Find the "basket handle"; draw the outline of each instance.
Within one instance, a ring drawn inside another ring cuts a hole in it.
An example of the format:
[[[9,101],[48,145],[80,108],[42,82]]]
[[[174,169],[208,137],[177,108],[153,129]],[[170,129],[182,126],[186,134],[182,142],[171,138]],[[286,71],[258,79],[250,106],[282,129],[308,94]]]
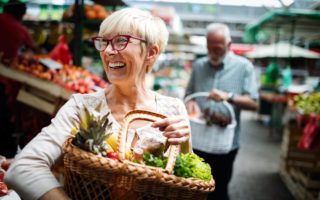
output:
[[[237,123],[236,122],[235,114],[234,110],[231,105],[231,104],[224,100],[223,102],[222,100],[223,105],[227,108],[231,116],[231,124],[228,125],[228,127],[233,128],[235,127]],[[184,99],[184,103],[185,103],[197,97],[208,97],[210,93],[208,92],[198,92],[191,94],[185,97]]]
[[[118,158],[120,161],[125,160],[125,148],[127,137],[127,133],[129,128],[129,124],[134,121],[137,120],[145,120],[149,121],[154,122],[158,120],[166,118],[167,117],[160,114],[142,110],[135,110],[128,113],[127,113],[122,122],[121,128],[118,137],[118,146],[117,150]],[[170,145],[170,148],[167,163],[165,169],[169,174],[171,174],[173,170],[175,164],[176,158],[177,157],[179,153],[179,149],[180,145]]]

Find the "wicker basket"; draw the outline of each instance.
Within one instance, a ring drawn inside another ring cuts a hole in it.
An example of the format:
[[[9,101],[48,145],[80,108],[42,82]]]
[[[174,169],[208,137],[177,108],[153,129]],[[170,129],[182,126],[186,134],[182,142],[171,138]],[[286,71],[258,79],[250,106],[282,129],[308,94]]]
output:
[[[223,154],[230,152],[233,142],[235,128],[237,124],[234,111],[231,105],[226,101],[222,101],[223,104],[227,109],[231,116],[231,123],[225,127],[221,127],[217,125],[213,124],[209,126],[205,124],[207,123],[202,119],[198,119],[190,118],[190,123],[192,135],[192,142],[193,148],[202,151],[210,153]],[[210,93],[206,92],[199,92],[186,96],[184,100],[185,103],[192,99],[199,97],[208,97]]]
[[[67,193],[74,200],[95,200],[109,199],[113,200],[148,199],[178,199],[193,200],[205,199],[208,194],[214,190],[215,184],[214,180],[208,181],[204,181],[199,179],[189,178],[184,178],[171,175],[179,149],[179,145],[171,145],[167,164],[165,169],[134,163],[125,159],[125,146],[128,128],[130,123],[135,120],[141,119],[150,121],[154,121],[165,118],[165,116],[145,111],[136,110],[128,113],[124,118],[121,129],[119,133],[117,153],[119,160],[115,160],[95,155],[80,149],[72,144],[72,138],[68,138],[64,144],[63,148],[64,152],[64,157],[65,175],[64,186]]]

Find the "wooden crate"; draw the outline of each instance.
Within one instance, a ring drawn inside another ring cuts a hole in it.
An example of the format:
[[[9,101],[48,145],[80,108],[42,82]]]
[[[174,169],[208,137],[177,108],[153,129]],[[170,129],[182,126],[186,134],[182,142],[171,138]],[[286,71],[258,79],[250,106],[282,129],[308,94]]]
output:
[[[31,74],[21,71],[17,70],[7,67],[0,63],[0,75],[2,75],[13,80],[20,82],[22,86],[17,96],[17,101],[21,102],[27,105],[37,109],[43,112],[54,116],[59,109],[75,92],[68,90],[61,86],[57,84],[50,81],[44,80],[34,76]]]
[[[17,96],[17,101],[21,102],[32,107],[37,109],[43,112],[50,114],[54,114],[56,110],[56,108],[54,104],[54,102],[46,100],[47,99],[42,98],[38,95],[27,90],[23,88],[21,88]]]
[[[68,100],[74,92],[70,90],[68,90],[61,86],[57,84],[50,81],[44,80],[34,76],[34,75],[5,66],[4,65],[0,63],[0,75],[2,75],[6,77],[17,81],[23,84],[46,92],[47,94],[64,99],[64,100]]]
[[[320,151],[318,151],[304,150],[297,147],[298,142],[300,139],[302,135],[302,129],[297,126],[286,126],[283,133],[283,138],[281,148],[281,156],[282,158],[285,162],[286,167],[296,167],[300,168],[305,171],[314,172],[320,172]]]
[[[317,200],[320,198],[319,189],[310,189],[306,187],[294,178],[291,175],[288,170],[285,166],[285,160],[281,159],[280,164],[280,169],[279,174],[282,180],[292,195],[296,200]]]
[[[293,167],[288,169],[289,173],[293,178],[293,179],[302,184],[305,188],[316,189],[320,191],[320,173],[314,172],[316,173],[308,172],[307,172],[299,168],[295,168]]]

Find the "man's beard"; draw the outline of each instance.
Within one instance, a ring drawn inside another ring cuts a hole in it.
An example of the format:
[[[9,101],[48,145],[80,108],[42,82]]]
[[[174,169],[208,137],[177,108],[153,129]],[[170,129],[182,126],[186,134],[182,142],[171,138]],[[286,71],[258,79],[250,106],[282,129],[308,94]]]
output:
[[[215,60],[212,60],[214,59],[210,58],[210,62],[213,66],[217,66],[221,65],[227,53],[226,51],[225,54],[217,58],[219,59]]]

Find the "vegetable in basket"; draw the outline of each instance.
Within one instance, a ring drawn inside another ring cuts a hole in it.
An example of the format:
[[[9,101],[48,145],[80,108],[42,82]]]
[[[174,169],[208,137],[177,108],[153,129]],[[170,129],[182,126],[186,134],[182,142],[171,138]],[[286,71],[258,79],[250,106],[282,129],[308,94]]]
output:
[[[193,153],[186,153],[188,154],[179,153],[181,154],[177,157],[174,169],[174,173],[175,175],[187,178],[191,177],[196,178],[203,179],[201,180],[209,181],[212,179],[211,168],[209,164],[204,162],[204,159]]]
[[[176,157],[176,162],[174,168],[173,174],[180,177],[189,178],[198,178],[206,181],[210,181],[212,179],[211,168],[209,164],[204,162],[204,159],[193,153],[189,153],[185,154],[181,153]],[[148,152],[145,152],[142,158],[142,160],[134,160],[134,162],[151,166],[165,168],[167,161],[167,157],[161,156],[156,156]]]

